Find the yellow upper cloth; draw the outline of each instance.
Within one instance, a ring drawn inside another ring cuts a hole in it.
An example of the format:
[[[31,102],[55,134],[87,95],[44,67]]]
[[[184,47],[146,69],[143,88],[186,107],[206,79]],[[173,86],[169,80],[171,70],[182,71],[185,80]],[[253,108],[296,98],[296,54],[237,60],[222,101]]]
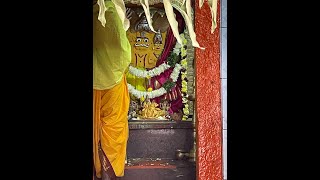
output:
[[[107,22],[104,28],[98,20],[99,8],[97,4],[93,6],[93,88],[98,90],[102,90],[109,89],[113,87],[119,83],[122,79],[123,75],[128,67],[131,61],[131,47],[126,35],[126,31],[123,29],[123,25],[116,10],[115,5],[110,1],[106,1],[105,4],[106,8],[105,17]]]

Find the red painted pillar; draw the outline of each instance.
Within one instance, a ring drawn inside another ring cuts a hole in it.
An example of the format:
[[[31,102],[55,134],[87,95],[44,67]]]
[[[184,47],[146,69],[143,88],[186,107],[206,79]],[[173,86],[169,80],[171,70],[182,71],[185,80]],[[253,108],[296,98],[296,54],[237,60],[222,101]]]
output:
[[[198,0],[196,0],[195,7],[195,30],[199,44],[207,49],[203,50],[197,48],[195,52],[196,70],[196,111],[197,117],[196,121],[197,135],[197,180],[223,180],[222,169],[222,129],[221,106],[221,93],[220,70],[220,1],[218,2],[217,23],[218,25],[212,35],[211,32],[211,16],[210,7],[206,1],[200,10]]]

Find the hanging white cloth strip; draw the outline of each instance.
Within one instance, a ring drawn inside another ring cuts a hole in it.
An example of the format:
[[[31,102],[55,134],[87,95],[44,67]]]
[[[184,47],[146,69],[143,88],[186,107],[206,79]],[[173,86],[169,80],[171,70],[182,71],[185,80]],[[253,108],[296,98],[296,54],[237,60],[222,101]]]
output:
[[[106,9],[104,0],[98,0],[97,3],[99,6],[99,10],[98,19],[101,23],[104,28],[106,23],[105,15],[105,11],[108,9]]]
[[[217,0],[208,0],[208,2],[210,6],[212,21],[211,33],[213,33],[215,29],[217,26],[216,20],[217,16]]]
[[[204,0],[199,0],[199,8],[203,8],[202,7],[204,3]]]
[[[192,7],[191,9],[191,0],[186,0],[186,8],[187,14],[190,20],[192,20],[191,11]]]
[[[123,0],[110,0],[114,3],[116,10],[123,25],[123,27],[126,31],[128,30],[130,26],[130,22],[127,18],[125,12],[126,14],[126,8]],[[99,6],[99,12],[98,19],[101,23],[103,27],[105,27],[106,21],[105,16],[105,12],[107,9],[105,5],[105,0],[98,0],[97,3]]]
[[[178,27],[178,22],[176,20],[172,5],[171,6],[170,0],[163,0],[163,2],[167,18],[168,18],[168,21],[170,25],[174,36],[177,40],[178,43],[182,45],[182,41],[179,34]]]
[[[193,24],[191,20],[187,14],[182,9],[180,12],[184,19],[185,19],[186,25],[188,29],[189,34],[192,44],[192,46],[197,47],[201,49],[205,49],[206,48],[200,47],[200,46],[196,39],[196,35],[193,28]]]
[[[136,4],[140,4],[143,8],[150,28],[154,33],[155,31],[152,25],[152,20],[150,15],[150,11],[149,4],[153,5],[162,1],[163,3],[167,18],[173,32],[173,34],[179,44],[182,44],[182,41],[179,35],[178,27],[178,23],[175,18],[175,15],[173,9],[172,2],[175,0],[111,0],[115,5],[118,14],[123,24],[124,29],[127,30],[129,29],[130,23],[126,16],[126,9],[124,1],[129,2],[133,2]],[[190,37],[193,46],[203,49],[196,40],[196,35],[194,31],[193,25],[192,16],[191,0],[176,0],[180,1],[178,6],[180,12],[184,18],[186,23]],[[211,16],[212,20],[211,33],[213,33],[217,26],[217,21],[216,23],[217,15],[217,0],[208,0],[209,6],[210,4]],[[104,0],[98,0],[97,2],[99,6],[99,12],[98,19],[101,23],[104,27],[106,23],[105,14],[106,9]],[[199,0],[199,6],[200,8],[204,5],[204,0]],[[179,6],[184,6],[185,4],[185,8]],[[185,10],[183,10],[186,9],[186,13]]]

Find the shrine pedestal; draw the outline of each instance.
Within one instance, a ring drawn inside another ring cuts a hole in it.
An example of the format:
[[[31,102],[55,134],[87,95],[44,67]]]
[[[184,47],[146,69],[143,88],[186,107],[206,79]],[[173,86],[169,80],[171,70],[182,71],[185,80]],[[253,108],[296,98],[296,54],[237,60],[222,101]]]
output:
[[[175,159],[175,153],[177,149],[181,149],[188,153],[193,147],[194,138],[193,135],[193,126],[192,122],[188,121],[174,122],[176,121],[165,121],[153,120],[142,121],[140,120],[138,121],[129,122],[129,138],[128,143],[127,154],[128,158],[166,158]]]
[[[194,139],[193,134],[194,128],[192,122],[188,121],[178,121],[180,122],[172,121],[150,120],[138,120],[134,121],[129,121],[129,137],[127,151],[128,162],[126,166],[124,180],[173,180],[177,179],[192,180],[196,180],[196,167],[195,162],[190,162],[186,156],[184,159],[177,159],[176,152],[178,150],[182,150],[185,152],[190,152],[193,147]]]

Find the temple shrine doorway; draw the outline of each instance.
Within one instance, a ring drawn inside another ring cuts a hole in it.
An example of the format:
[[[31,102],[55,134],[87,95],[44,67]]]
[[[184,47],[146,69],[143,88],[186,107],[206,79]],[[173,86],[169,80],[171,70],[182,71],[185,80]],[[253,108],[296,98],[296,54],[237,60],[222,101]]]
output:
[[[127,74],[128,86],[131,98],[129,114],[129,138],[127,152],[127,162],[124,180],[168,180],[173,179],[196,180],[222,180],[222,136],[220,62],[220,34],[219,29],[220,11],[217,7],[216,20],[217,28],[211,33],[212,25],[211,10],[207,1],[200,9],[199,1],[192,1],[192,19],[197,40],[204,49],[193,47],[183,12],[187,11],[178,2],[173,6],[179,34],[183,44],[178,43],[174,35],[174,30],[170,27],[166,13],[163,7],[162,1],[150,3],[150,17],[152,21],[152,29],[149,25],[148,17],[139,1],[124,0],[126,7],[132,11],[131,25],[127,32],[127,36],[130,42],[132,51],[132,59]],[[216,4],[219,8],[219,0]]]

